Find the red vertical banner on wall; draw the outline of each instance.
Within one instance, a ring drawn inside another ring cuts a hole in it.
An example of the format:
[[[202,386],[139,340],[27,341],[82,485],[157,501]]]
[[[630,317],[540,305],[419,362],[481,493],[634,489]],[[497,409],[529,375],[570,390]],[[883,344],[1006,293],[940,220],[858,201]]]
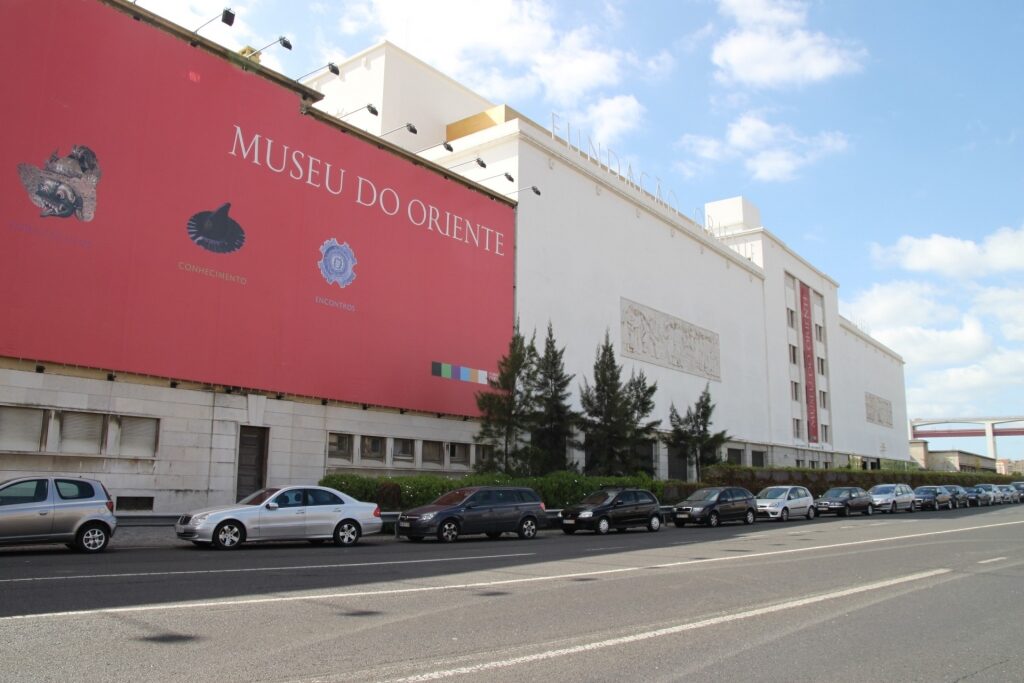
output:
[[[818,443],[818,417],[815,358],[812,331],[813,323],[810,290],[808,286],[801,282],[800,287],[801,320],[805,382],[805,399],[807,411],[807,439],[809,443]]]

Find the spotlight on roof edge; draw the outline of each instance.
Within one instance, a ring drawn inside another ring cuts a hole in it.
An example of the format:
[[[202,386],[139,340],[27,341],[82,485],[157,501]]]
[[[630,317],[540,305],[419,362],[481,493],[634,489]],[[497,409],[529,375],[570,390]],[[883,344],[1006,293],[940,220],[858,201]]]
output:
[[[280,36],[279,38],[261,48],[246,56],[246,59],[251,59],[265,50],[275,44],[279,44],[284,48],[288,50],[292,50],[292,43],[284,36]]]
[[[345,118],[363,110],[368,111],[371,115],[376,116],[379,114],[378,109],[373,104],[368,104],[347,113],[339,117],[338,116],[339,120]]]
[[[417,134],[418,132],[414,124],[410,123],[405,123],[405,124],[390,130],[379,135],[378,137],[383,137],[387,135],[403,129],[407,130],[410,134]]]
[[[529,186],[523,187],[513,191],[506,193],[509,194],[514,194],[520,192],[524,190],[530,190],[536,195],[540,196],[541,192],[537,186],[533,185],[534,186]]]
[[[487,167],[486,163],[479,157],[463,162],[454,165],[447,168],[452,169],[457,168],[457,167],[475,162],[479,167],[483,168]]]
[[[417,154],[427,151],[436,147],[441,146],[448,152],[453,152],[454,150],[450,143],[446,140],[415,152]]]
[[[336,76],[340,74],[340,69],[336,64],[332,62],[328,62],[327,64],[317,68],[312,71],[294,79],[294,80],[299,81],[315,73],[316,73],[325,68],[331,73]]]
[[[214,21],[219,17],[222,23],[226,24],[229,27],[233,25],[235,18],[235,13],[229,8],[225,8],[219,16],[215,16],[207,21],[196,29],[193,31],[196,33],[203,28]]]
[[[479,180],[480,183],[495,179],[500,177],[504,177],[507,181],[515,183],[514,177],[510,173],[507,172],[500,174]]]

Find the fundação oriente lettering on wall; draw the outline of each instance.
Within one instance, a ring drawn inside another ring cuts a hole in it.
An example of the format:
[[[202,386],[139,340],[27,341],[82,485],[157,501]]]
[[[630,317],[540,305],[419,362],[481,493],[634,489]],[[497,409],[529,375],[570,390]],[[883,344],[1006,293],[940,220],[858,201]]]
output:
[[[397,191],[377,180],[358,175],[348,178],[345,168],[287,144],[281,144],[261,133],[245,134],[240,126],[236,124],[233,131],[230,155],[266,169],[271,172],[339,197],[346,197],[358,205],[377,210],[390,217],[401,216],[413,227],[424,229],[437,235],[500,257],[506,256],[504,233],[416,197],[404,200]]]

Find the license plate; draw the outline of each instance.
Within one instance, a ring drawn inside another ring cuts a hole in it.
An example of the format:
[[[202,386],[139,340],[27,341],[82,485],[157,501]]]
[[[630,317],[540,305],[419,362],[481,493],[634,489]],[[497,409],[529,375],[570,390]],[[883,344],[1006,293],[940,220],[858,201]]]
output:
[[[684,519],[689,518],[690,515],[687,513],[678,513],[676,518]]]
[[[563,519],[562,523],[564,524],[562,525],[571,525],[575,523],[575,520],[569,519]]]
[[[411,525],[410,522],[406,521],[402,521],[404,522],[399,522],[399,526],[402,527],[408,527]]]

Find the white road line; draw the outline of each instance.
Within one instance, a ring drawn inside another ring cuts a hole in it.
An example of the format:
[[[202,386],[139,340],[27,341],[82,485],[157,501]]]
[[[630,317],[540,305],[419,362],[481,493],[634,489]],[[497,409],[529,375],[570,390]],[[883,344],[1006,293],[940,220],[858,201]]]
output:
[[[482,588],[616,574],[645,570],[697,565],[719,562],[735,562],[760,558],[903,540],[1024,524],[1024,520],[971,527],[841,543],[713,558],[688,560],[644,566],[635,566],[561,574],[458,584],[331,593],[318,593],[277,597],[206,601],[200,602],[172,603],[20,615],[0,617],[0,624],[10,621],[33,619],[95,615],[179,610],[186,609],[205,609],[234,606],[309,601],[362,597],[373,597]]]
[[[533,556],[537,553],[517,553],[509,554],[443,558],[420,559],[416,560],[328,564],[312,565],[222,569],[127,573],[15,578],[11,579],[0,579],[0,584],[7,583],[77,580],[104,578],[127,578],[184,575],[264,572],[364,567],[463,561],[467,560],[500,559]]]
[[[706,628],[722,624],[765,615],[841,598],[947,574],[951,569],[936,569],[814,596],[793,600],[778,604],[655,630],[628,636],[610,639],[513,658],[488,662],[476,665],[437,671],[394,680],[393,683],[409,683],[442,679],[458,675],[479,673],[603,649]]]
[[[1008,559],[1005,557],[995,557],[997,558],[993,558],[985,560],[979,561],[978,564],[984,564],[996,562]]]
[[[585,548],[586,551],[611,550],[622,549],[629,547],[627,546],[611,546],[609,547],[597,547]]]

